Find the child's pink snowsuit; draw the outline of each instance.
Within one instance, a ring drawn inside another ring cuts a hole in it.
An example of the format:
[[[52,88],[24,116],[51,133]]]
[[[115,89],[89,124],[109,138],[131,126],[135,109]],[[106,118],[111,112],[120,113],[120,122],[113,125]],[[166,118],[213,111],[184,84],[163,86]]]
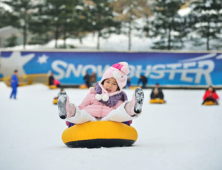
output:
[[[99,101],[95,98],[96,94],[95,88],[91,87],[90,89],[90,93],[89,93],[78,107],[80,110],[84,110],[94,117],[98,118],[102,118],[109,114],[110,112],[120,106],[123,102],[122,100],[119,100],[117,104],[115,106],[111,107],[108,106]]]
[[[137,115],[132,116],[128,114],[130,111],[129,109],[125,108],[125,105],[130,102],[128,101],[123,102],[122,100],[119,100],[115,106],[111,107],[101,102],[96,99],[96,93],[95,88],[90,88],[90,92],[85,98],[81,104],[77,107],[76,108],[73,104],[69,104],[69,102],[67,99],[66,111],[69,112],[68,115],[72,115],[75,114],[75,116],[67,117],[66,121],[76,124],[81,124],[90,121],[98,121],[96,120],[108,121],[125,122],[130,121],[135,118],[139,116]]]
[[[69,117],[68,115],[66,120],[70,122],[75,124],[79,124],[84,123],[88,121],[106,120],[110,121],[123,122],[129,121],[137,117],[139,115],[132,115],[128,113],[135,113],[132,110],[133,107],[125,107],[127,103],[130,103],[129,101],[125,101],[119,100],[115,101],[117,102],[114,106],[110,106],[103,103],[103,102],[107,102],[111,101],[110,98],[115,95],[121,94],[123,87],[126,85],[127,77],[128,72],[129,74],[128,63],[124,62],[120,62],[120,63],[115,64],[111,67],[108,68],[103,75],[102,79],[101,80],[98,84],[101,89],[101,94],[98,94],[98,92],[96,92],[95,88],[90,88],[90,92],[85,98],[81,104],[77,107],[76,108],[73,104],[69,104],[69,101],[67,100],[66,110],[70,116]],[[102,84],[105,79],[112,78],[112,77],[116,79],[119,89],[118,91],[111,93],[109,93],[104,89]],[[131,103],[135,103],[134,99]]]

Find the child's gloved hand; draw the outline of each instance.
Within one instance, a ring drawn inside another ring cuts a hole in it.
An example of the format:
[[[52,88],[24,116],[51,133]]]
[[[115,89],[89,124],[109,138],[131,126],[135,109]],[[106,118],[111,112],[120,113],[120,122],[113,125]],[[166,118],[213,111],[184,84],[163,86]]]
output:
[[[65,105],[66,107],[67,95],[65,91],[63,91],[58,94],[58,99],[57,103],[58,105],[59,115],[61,119],[65,119],[67,116],[66,108]]]

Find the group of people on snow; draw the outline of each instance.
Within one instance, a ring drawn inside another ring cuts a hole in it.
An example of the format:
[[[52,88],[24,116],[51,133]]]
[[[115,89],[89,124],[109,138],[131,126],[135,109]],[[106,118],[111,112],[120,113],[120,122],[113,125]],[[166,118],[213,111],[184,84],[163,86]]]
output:
[[[85,98],[79,106],[76,105],[69,102],[69,98],[65,91],[62,88],[59,94],[58,103],[59,115],[61,119],[66,119],[67,123],[69,127],[75,124],[81,124],[85,122],[91,121],[104,120],[120,122],[130,125],[133,119],[137,118],[141,114],[143,105],[144,95],[143,89],[149,80],[145,76],[141,76],[138,82],[138,85],[141,81],[143,84],[142,88],[136,88],[130,101],[123,89],[127,84],[130,85],[130,79],[127,78],[127,74],[129,73],[128,62],[121,62],[115,64],[107,69],[103,75],[101,80],[97,82],[96,74],[89,75],[88,71],[84,78],[86,83],[89,87],[89,92]],[[214,88],[211,85],[206,91],[203,98],[203,104],[208,101],[212,101],[218,106],[219,97]],[[18,84],[18,72],[16,69],[11,79],[11,83],[12,91],[9,97],[16,99],[17,90]],[[152,99],[164,99],[164,93],[157,82],[152,90],[150,97]],[[55,85],[55,80],[52,72],[49,78],[49,84]],[[94,87],[90,87],[93,82]],[[60,83],[56,85],[59,87]]]
[[[219,97],[215,89],[211,86],[209,86],[205,92],[204,97],[203,95],[203,100],[202,104],[206,103],[208,101],[212,101],[217,105],[218,105]],[[12,75],[10,84],[12,89],[10,96],[10,100],[12,98],[16,99],[17,92],[17,88],[19,85],[18,74],[18,70],[15,70],[13,75]],[[94,71],[90,76],[88,72],[86,72],[86,74],[83,78],[87,86],[87,87],[91,87],[93,84],[93,86],[98,85],[97,83],[97,79],[96,74]],[[164,95],[162,90],[159,86],[159,83],[156,83],[154,88],[152,90],[150,97],[152,99],[156,99],[156,98],[165,100],[164,99]],[[53,74],[52,71],[49,77],[49,85],[55,85],[58,87],[60,87],[61,83],[53,77],[55,76]],[[140,77],[138,81],[138,87],[141,82],[142,84],[142,89],[146,88],[146,86],[148,82],[148,78],[143,75],[140,75]],[[125,86],[129,88],[131,85],[131,83],[130,78],[127,78],[126,81]],[[60,90],[63,91],[64,89]]]
[[[142,111],[142,107],[144,98],[144,94],[142,88],[145,88],[145,85],[140,88],[136,88],[130,101],[123,89],[131,81],[127,77],[128,72],[129,74],[128,63],[124,62],[114,64],[112,67],[107,69],[103,75],[101,80],[92,87],[89,88],[89,92],[82,102],[79,106],[69,102],[69,98],[65,91],[64,91],[59,94],[58,103],[59,115],[61,119],[66,119],[66,123],[68,127],[69,127],[75,124],[81,124],[90,121],[99,121],[97,120],[106,121],[104,120],[120,122],[130,125],[133,119],[139,117]],[[209,87],[204,96],[204,102],[211,100],[215,101],[215,104],[218,104],[219,97],[218,96],[213,88],[214,87]],[[152,99],[164,99],[164,95],[162,90],[159,86],[159,83],[156,83],[154,88],[152,90],[150,97]],[[144,84],[147,84],[148,79],[145,79],[142,75],[138,83],[144,81]],[[89,80],[89,74],[85,74],[87,75]]]
[[[49,77],[49,81],[47,82],[49,82],[49,86],[56,85],[54,86],[61,87],[61,82],[58,80],[54,78],[54,75],[52,71]]]

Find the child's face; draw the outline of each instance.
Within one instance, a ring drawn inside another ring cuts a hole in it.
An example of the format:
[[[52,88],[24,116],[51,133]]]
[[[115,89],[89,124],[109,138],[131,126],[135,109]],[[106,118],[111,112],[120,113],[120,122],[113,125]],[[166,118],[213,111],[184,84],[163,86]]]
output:
[[[113,78],[109,78],[105,80],[103,86],[105,90],[109,93],[112,93],[117,91],[118,87],[118,85],[115,79]]]

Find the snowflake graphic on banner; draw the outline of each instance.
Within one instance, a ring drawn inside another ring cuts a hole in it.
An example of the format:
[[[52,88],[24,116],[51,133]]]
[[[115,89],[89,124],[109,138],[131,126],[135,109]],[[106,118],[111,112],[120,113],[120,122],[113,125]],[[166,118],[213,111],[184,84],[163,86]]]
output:
[[[44,53],[41,57],[38,57],[38,61],[37,62],[41,64],[46,63],[47,63],[48,55],[47,57]]]

